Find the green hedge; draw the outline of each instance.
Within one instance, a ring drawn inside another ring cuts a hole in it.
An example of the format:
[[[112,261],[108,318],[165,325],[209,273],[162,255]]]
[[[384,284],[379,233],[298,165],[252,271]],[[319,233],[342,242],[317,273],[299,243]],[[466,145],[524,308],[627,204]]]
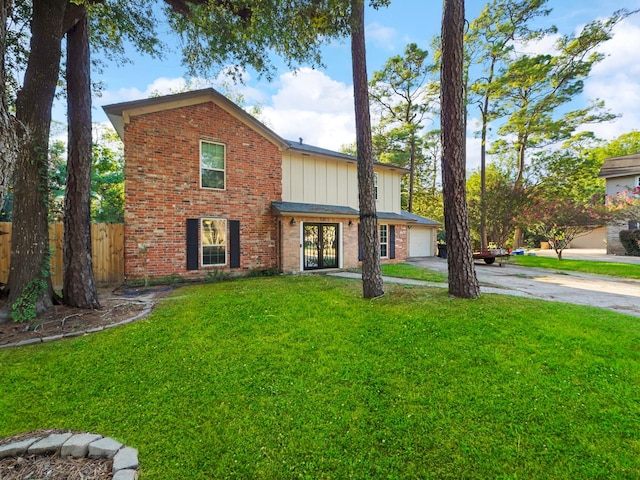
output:
[[[625,250],[627,256],[640,256],[640,229],[635,229],[633,230],[624,230],[620,231],[619,237],[622,244]]]

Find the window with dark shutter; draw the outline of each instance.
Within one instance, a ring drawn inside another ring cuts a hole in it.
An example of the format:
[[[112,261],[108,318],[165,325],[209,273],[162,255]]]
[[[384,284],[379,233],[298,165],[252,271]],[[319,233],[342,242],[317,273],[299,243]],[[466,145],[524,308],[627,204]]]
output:
[[[187,270],[197,270],[199,265],[199,219],[187,219],[186,230],[186,244]]]
[[[395,259],[395,226],[393,225],[389,225],[389,258],[391,259]]]
[[[230,249],[229,253],[230,259],[230,268],[240,268],[240,222],[237,220],[229,220],[229,245]]]
[[[362,224],[358,223],[358,261],[362,261],[363,257],[363,252],[361,236],[361,225]]]

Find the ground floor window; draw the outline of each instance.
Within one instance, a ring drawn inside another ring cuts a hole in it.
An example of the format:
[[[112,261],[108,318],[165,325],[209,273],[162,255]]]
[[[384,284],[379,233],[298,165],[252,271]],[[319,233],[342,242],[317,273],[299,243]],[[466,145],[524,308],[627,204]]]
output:
[[[388,225],[382,223],[379,227],[380,256],[382,258],[386,258],[389,256],[388,251],[389,244],[388,229]]]
[[[203,266],[220,265],[226,265],[227,249],[227,221],[224,219],[205,218],[201,220],[201,259]]]

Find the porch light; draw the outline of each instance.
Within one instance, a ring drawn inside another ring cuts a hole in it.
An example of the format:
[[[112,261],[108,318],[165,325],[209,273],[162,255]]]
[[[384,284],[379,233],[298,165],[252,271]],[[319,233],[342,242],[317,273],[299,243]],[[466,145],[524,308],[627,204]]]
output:
[[[290,223],[291,227],[292,226],[296,225],[296,221],[295,218],[291,218]]]

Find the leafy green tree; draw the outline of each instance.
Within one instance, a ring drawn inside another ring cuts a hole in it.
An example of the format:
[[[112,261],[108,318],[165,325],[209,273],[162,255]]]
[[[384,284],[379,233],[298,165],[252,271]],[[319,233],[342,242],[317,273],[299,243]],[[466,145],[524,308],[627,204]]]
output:
[[[94,222],[105,223],[122,223],[124,219],[124,158],[121,144],[114,130],[104,132],[99,142],[93,145],[92,191],[91,210],[91,217]]]
[[[429,75],[433,73],[433,66],[426,63],[428,52],[419,48],[414,42],[406,46],[403,56],[399,55],[389,58],[382,70],[375,72],[369,86],[372,106],[380,115],[379,128],[377,133],[379,149],[377,153],[381,161],[409,168],[409,177],[407,211],[413,212],[413,202],[418,164],[425,161],[420,155],[422,149],[420,132],[423,128],[423,122],[428,113],[433,112],[438,93],[435,81],[429,81]]]
[[[414,187],[414,212],[425,217],[441,222],[444,222],[443,201],[442,190],[439,179],[439,174],[440,160],[442,152],[441,143],[441,134],[440,130],[431,130],[424,134],[421,139],[421,151],[418,157],[421,161],[416,164],[415,182]]]
[[[523,211],[520,219],[527,224],[529,229],[540,235],[544,236],[557,254],[558,260],[562,260],[562,252],[570,243],[573,239],[598,227],[606,224],[609,213],[603,202],[597,200],[586,203],[576,203],[572,198],[558,198],[550,199],[542,197],[533,198],[530,206]]]
[[[521,185],[525,174],[529,150],[544,148],[570,138],[579,126],[611,120],[616,117],[604,110],[604,103],[596,100],[586,107],[560,113],[560,109],[570,103],[583,91],[585,78],[589,75],[594,65],[605,57],[596,50],[602,43],[610,39],[613,27],[632,12],[620,10],[606,20],[596,20],[589,23],[576,35],[564,35],[556,43],[557,54],[521,55],[507,65],[496,81],[495,95],[500,99],[499,115],[507,117],[505,123],[497,130],[501,138],[494,145],[493,152],[512,158],[516,166],[515,185]]]
[[[592,153],[595,158],[600,163],[600,167],[606,158],[635,154],[640,152],[640,131],[633,131],[621,135],[613,140],[607,142],[602,145],[596,146],[592,149]]]
[[[480,241],[482,250],[487,248],[487,234],[486,230],[487,208],[485,203],[486,183],[486,150],[489,124],[499,116],[495,103],[500,100],[496,97],[496,82],[499,71],[511,61],[516,44],[531,41],[556,32],[555,27],[532,29],[530,23],[537,18],[547,16],[551,10],[544,8],[547,0],[493,0],[485,6],[478,17],[471,22],[465,38],[470,71],[478,71],[476,78],[469,78],[468,104],[478,106],[481,121],[480,134],[480,185],[481,189],[479,214],[480,222]]]
[[[602,196],[605,189],[605,180],[598,177],[604,159],[597,156],[595,150],[601,141],[597,140],[591,132],[580,132],[561,144],[559,148],[542,153],[533,163],[533,169],[537,171],[537,190],[544,192],[544,196],[548,198],[570,198],[580,204],[588,202],[597,195]]]
[[[449,292],[453,297],[467,298],[478,298],[480,291],[473,262],[465,184],[465,170],[466,112],[464,99],[463,42],[465,24],[464,15],[464,0],[444,0],[443,5],[442,31],[441,94],[442,173],[443,183],[445,230],[448,253]]]
[[[528,202],[528,194],[524,187],[514,186],[513,179],[506,171],[495,164],[489,164],[486,169],[485,177],[486,185],[483,193],[481,186],[481,176],[479,171],[474,172],[468,179],[467,184],[470,218],[470,224],[472,236],[482,250],[488,248],[489,243],[495,244],[497,248],[508,248],[508,242],[517,224],[519,215]],[[486,222],[485,226],[488,243],[483,246],[481,240],[481,233],[480,212],[483,207],[486,211]]]

